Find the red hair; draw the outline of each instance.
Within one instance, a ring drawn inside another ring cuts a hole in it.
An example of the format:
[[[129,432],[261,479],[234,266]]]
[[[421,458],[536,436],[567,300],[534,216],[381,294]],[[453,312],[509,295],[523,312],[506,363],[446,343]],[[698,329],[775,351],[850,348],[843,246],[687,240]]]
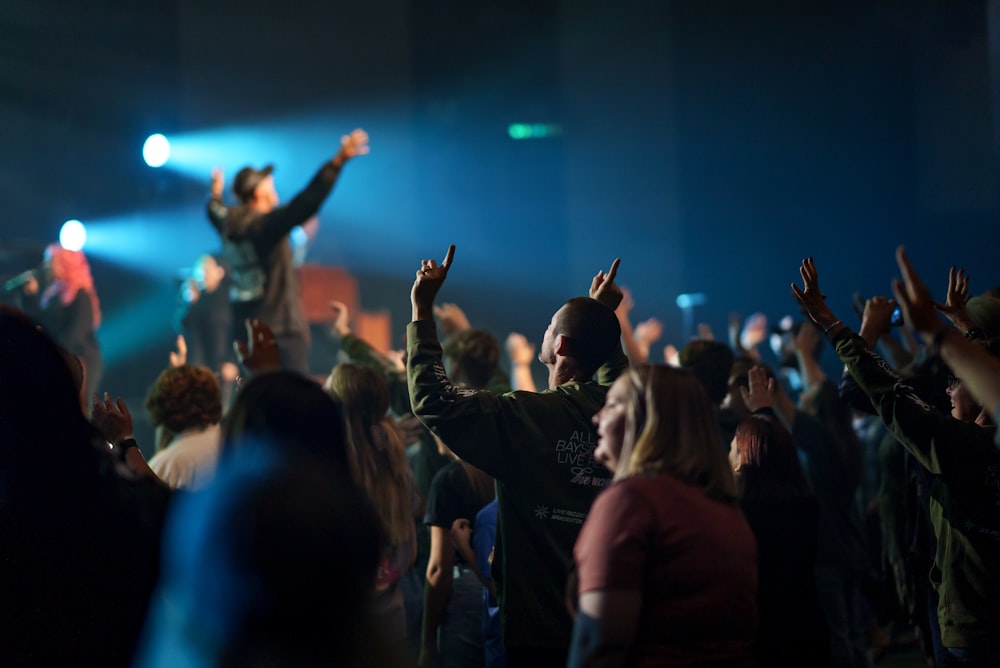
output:
[[[791,434],[773,417],[761,414],[753,414],[745,419],[737,427],[734,438],[740,457],[739,480],[743,499],[769,501],[808,497],[812,494],[801,468],[795,443]]]
[[[86,292],[90,299],[93,313],[93,325],[95,329],[100,326],[101,316],[99,300],[96,293],[88,261],[81,251],[73,251],[65,249],[60,245],[55,243],[48,246],[45,253],[50,262],[52,282],[43,295],[42,302],[43,308],[52,297],[58,295],[60,303],[65,306],[71,303],[76,297],[78,292],[82,290]]]

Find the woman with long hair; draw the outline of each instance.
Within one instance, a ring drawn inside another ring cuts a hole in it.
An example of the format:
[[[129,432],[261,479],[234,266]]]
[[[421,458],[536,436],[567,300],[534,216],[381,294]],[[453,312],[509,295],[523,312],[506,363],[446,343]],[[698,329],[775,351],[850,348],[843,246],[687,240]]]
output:
[[[820,605],[815,582],[819,510],[819,504],[806,482],[791,435],[772,414],[758,412],[745,419],[738,427],[731,444],[730,457],[741,491],[741,506],[758,543],[758,631],[755,653],[758,668],[785,666],[829,666],[829,644],[827,627]],[[751,371],[751,390],[755,386]]]
[[[387,638],[402,645],[406,637],[406,620],[402,593],[398,585],[403,573],[413,564],[416,554],[416,535],[414,521],[415,494],[413,480],[401,434],[389,414],[389,391],[383,376],[374,370],[353,364],[341,364],[334,368],[326,383],[326,390],[341,402],[347,427],[348,463],[353,478],[371,501],[379,518],[386,545],[380,564],[376,581],[375,609],[383,624]]]
[[[750,666],[756,626],[757,568],[755,540],[737,503],[737,486],[726,460],[714,409],[696,377],[688,371],[656,365],[629,369],[609,390],[604,407],[593,417],[599,432],[595,458],[615,473],[612,485],[595,500],[574,549],[578,582],[579,599],[569,666],[650,666],[655,665]]]
[[[44,258],[44,289],[37,278],[32,278],[24,284],[25,309],[59,345],[69,352],[81,358],[85,366],[87,397],[91,396],[98,388],[103,369],[102,358],[96,334],[101,322],[101,310],[89,264],[82,251],[67,250],[55,242],[46,248]]]

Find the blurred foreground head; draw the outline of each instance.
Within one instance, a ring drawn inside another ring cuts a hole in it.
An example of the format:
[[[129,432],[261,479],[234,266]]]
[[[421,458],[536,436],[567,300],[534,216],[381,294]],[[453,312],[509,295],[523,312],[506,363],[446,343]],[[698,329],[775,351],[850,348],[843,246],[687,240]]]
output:
[[[317,457],[338,466],[344,472],[349,471],[345,422],[340,402],[328,394],[314,381],[294,371],[276,370],[254,376],[242,386],[222,424],[223,436],[223,450],[226,455],[242,447],[244,443],[263,440],[282,450]]]
[[[147,636],[137,666],[283,666],[352,665],[364,640],[362,632],[380,553],[378,522],[367,501],[345,475],[322,459],[255,440],[246,441],[226,458],[213,485],[181,500],[174,509],[165,534],[164,568],[157,601],[147,624]]]
[[[26,315],[15,309],[0,304],[0,479],[3,489],[21,488],[30,492],[44,478],[58,487],[61,482],[79,482],[80,471],[96,472],[98,455],[91,442],[95,433],[81,411],[80,394],[64,354]]]

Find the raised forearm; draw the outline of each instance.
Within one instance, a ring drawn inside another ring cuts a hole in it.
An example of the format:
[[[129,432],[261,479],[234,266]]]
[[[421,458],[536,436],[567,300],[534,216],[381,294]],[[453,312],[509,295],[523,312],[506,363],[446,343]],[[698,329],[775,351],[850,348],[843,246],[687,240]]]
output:
[[[957,329],[949,328],[940,335],[940,355],[943,362],[959,377],[976,400],[992,414],[1000,405],[1000,360],[991,355],[982,347],[964,338]]]
[[[534,392],[537,390],[529,363],[519,363],[513,365],[512,372],[514,389]]]
[[[826,375],[818,361],[813,355],[802,351],[797,351],[797,355],[799,366],[806,388],[814,388],[826,380]]]
[[[628,317],[627,316],[616,312],[621,329],[621,339],[624,352],[632,366],[642,365],[648,361],[648,348],[644,350],[637,343],[635,339],[634,330]]]

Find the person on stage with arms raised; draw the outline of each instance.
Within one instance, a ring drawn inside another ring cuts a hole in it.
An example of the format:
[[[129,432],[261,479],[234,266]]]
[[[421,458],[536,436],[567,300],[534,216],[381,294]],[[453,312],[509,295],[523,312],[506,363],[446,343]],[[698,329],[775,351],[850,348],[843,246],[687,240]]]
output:
[[[323,164],[310,183],[286,205],[280,206],[272,175],[273,166],[269,165],[259,170],[248,166],[237,172],[232,188],[240,203],[229,208],[222,202],[222,173],[213,172],[212,197],[208,206],[209,219],[220,233],[233,284],[230,293],[235,328],[242,328],[246,319],[256,318],[266,323],[276,335],[284,367],[308,373],[309,332],[300,295],[289,236],[292,229],[304,223],[315,214],[332,190],[345,163],[352,158],[369,152],[368,135],[359,128],[342,138],[340,148],[334,157]]]

